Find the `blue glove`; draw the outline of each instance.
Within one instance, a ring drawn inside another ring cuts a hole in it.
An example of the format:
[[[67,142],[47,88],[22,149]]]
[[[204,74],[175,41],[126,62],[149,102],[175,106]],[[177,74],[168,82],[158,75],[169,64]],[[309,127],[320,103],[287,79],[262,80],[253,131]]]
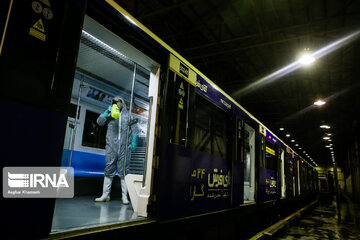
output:
[[[107,110],[106,109],[104,113],[102,113],[102,115],[105,119],[110,115],[112,106],[109,106]]]
[[[138,143],[138,136],[137,135],[133,135],[132,137],[131,148],[132,151],[135,151],[137,147]]]

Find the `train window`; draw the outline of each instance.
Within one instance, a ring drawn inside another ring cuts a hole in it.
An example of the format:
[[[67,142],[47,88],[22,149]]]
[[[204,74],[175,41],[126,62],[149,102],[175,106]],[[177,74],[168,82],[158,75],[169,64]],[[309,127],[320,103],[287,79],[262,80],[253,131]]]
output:
[[[226,137],[227,139],[227,116],[225,112],[218,107],[213,104],[200,95],[196,93],[195,102],[195,106],[196,108],[195,113],[194,134],[192,139],[193,143],[193,150],[200,151],[212,155],[220,157],[225,159],[227,156]]]
[[[83,132],[82,145],[85,146],[95,148],[105,149],[105,145],[106,127],[102,127],[98,125],[96,121],[99,115],[100,114],[87,110],[86,109],[86,113],[84,127]]]
[[[188,99],[189,95],[188,90],[188,83],[180,77],[172,72],[169,76],[170,80],[174,79],[174,92],[172,101],[173,103],[172,114],[171,123],[172,121],[171,130],[171,135],[170,142],[180,145],[186,146],[187,140],[187,129],[188,107]]]
[[[244,202],[250,202],[254,201],[255,185],[255,130],[247,124],[245,122],[244,137],[244,148],[245,152],[244,165]]]
[[[265,142],[265,149],[266,147],[265,156],[265,168],[272,170],[276,172],[277,172],[277,168],[276,147],[275,145],[271,143],[267,140]]]

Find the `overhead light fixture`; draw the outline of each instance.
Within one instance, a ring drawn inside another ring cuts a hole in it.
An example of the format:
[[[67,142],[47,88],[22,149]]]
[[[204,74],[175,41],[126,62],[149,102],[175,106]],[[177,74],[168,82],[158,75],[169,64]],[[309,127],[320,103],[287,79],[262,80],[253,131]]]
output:
[[[302,54],[301,55],[298,61],[300,64],[304,65],[308,65],[314,62],[315,61],[315,57],[311,54],[308,48],[306,48],[305,50],[304,48],[304,53]]]
[[[302,150],[301,146],[300,148],[299,146],[299,150]]]
[[[284,131],[284,127],[283,129],[282,127],[278,130],[283,131]]]
[[[332,136],[332,134],[331,133],[327,133],[328,136]]]
[[[322,105],[326,104],[326,102],[322,100],[316,100],[318,101],[314,102],[314,105],[318,106],[322,106]]]
[[[286,137],[290,137],[291,135],[290,134],[286,134]]]
[[[329,140],[331,138],[327,136],[322,138],[325,140]]]
[[[292,138],[291,142],[295,142],[294,138],[293,140]]]
[[[330,129],[331,127],[329,125],[323,124],[319,126],[321,127],[319,128],[326,129]]]
[[[295,144],[295,146],[299,146],[299,144]]]

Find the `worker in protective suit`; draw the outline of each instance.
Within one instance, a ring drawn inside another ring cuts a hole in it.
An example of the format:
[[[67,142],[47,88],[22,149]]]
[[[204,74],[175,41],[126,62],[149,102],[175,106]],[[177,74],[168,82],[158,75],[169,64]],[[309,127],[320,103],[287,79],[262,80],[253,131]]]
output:
[[[103,126],[107,124],[106,143],[105,153],[106,165],[104,172],[104,177],[103,192],[101,197],[95,199],[95,202],[104,202],[110,201],[110,194],[113,178],[116,173],[116,167],[121,181],[122,197],[122,203],[126,205],[129,204],[128,193],[124,177],[124,165],[126,150],[126,140],[128,124],[128,112],[124,101],[121,97],[117,96],[112,100],[112,105],[103,113],[98,117],[97,121],[98,125]]]

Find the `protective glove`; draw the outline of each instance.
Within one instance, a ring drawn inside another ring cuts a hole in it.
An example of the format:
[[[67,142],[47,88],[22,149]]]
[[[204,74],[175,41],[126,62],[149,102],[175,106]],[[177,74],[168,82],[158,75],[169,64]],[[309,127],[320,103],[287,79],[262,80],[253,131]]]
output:
[[[108,109],[105,110],[103,114],[102,112],[102,115],[105,119],[109,116],[111,112],[112,106],[109,106]]]
[[[135,151],[137,147],[138,143],[138,136],[137,135],[133,135],[132,137],[131,148],[132,151]]]

